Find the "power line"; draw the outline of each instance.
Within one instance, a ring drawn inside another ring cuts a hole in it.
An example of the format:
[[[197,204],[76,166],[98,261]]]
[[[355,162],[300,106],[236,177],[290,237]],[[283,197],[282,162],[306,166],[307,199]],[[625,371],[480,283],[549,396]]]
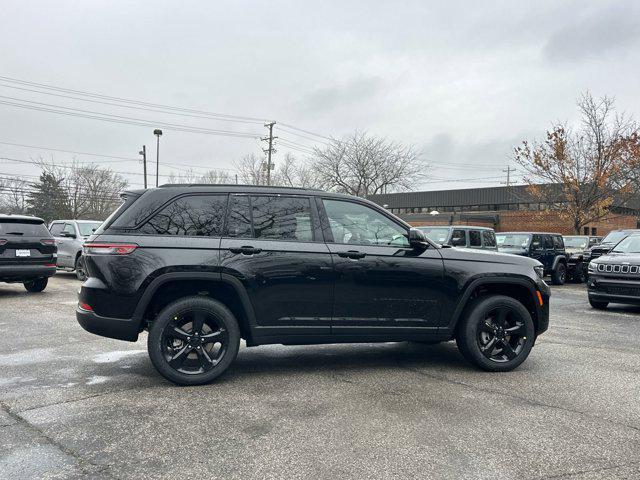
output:
[[[122,161],[140,161],[134,158],[102,154],[95,153],[65,150],[57,148],[37,146],[0,141],[0,144],[27,148],[31,148],[52,151],[82,155],[94,156],[98,157],[107,158],[119,159]]]

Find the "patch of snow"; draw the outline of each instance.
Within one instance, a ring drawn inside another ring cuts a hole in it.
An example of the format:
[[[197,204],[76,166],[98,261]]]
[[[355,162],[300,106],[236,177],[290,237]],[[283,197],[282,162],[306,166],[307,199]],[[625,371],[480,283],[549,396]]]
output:
[[[101,376],[92,376],[86,381],[85,385],[93,385],[105,383],[111,377]]]

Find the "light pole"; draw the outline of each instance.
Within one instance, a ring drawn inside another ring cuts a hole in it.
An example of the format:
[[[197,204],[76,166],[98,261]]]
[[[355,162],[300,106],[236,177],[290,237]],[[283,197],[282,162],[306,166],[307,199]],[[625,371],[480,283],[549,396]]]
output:
[[[156,187],[158,187],[159,183],[158,184],[159,172],[159,144],[160,136],[162,136],[163,131],[159,129],[155,129],[153,133],[157,136],[157,147],[156,151],[157,155],[156,172]]]

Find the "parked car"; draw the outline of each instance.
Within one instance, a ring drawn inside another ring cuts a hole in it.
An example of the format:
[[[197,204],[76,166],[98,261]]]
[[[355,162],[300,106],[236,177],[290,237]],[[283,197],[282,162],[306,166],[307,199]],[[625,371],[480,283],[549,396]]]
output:
[[[55,242],[46,227],[43,219],[30,216],[0,214],[0,282],[13,283],[22,283],[28,292],[41,292],[46,288],[49,277],[55,274],[56,268],[56,247]]]
[[[525,360],[539,335],[548,328],[550,289],[542,279],[543,267],[536,259],[439,246],[382,207],[364,199],[314,190],[274,187],[184,185],[126,192],[124,204],[85,242],[83,254],[89,279],[81,286],[76,316],[81,326],[94,334],[135,342],[141,330],[148,329],[148,352],[153,365],[166,378],[178,384],[202,384],[219,376],[235,360],[242,337],[248,347],[265,344],[304,344],[406,341],[437,342],[455,339],[465,359],[487,371],[510,371]]]
[[[481,249],[497,251],[497,244],[494,230],[486,227],[464,226],[418,226],[417,229],[422,231],[426,235],[428,239],[435,243],[457,247]]]
[[[602,241],[602,237],[585,235],[563,235],[564,242],[569,264],[575,264],[575,267],[572,267],[574,271],[574,279],[580,283],[582,283],[586,280],[587,274],[587,268],[590,258],[589,249]]]
[[[85,240],[101,225],[102,221],[86,220],[56,220],[50,223],[49,229],[56,242],[58,249],[58,255],[57,266],[61,269],[66,269],[70,271],[75,271],[77,278],[82,281],[86,280],[86,275],[82,255],[82,246]]]
[[[498,232],[496,236],[499,252],[508,253],[532,258],[542,263],[545,275],[550,275],[554,285],[563,285],[568,278],[578,275],[576,263],[569,262],[561,234],[556,233],[534,232]]]
[[[585,252],[585,261],[591,261],[607,253],[618,243],[629,235],[640,233],[640,229],[624,229],[620,230],[614,230],[610,232],[603,238],[601,243],[595,245]]]
[[[619,303],[635,305],[640,305],[640,234],[627,235],[607,253],[590,262],[588,267],[589,273],[587,284],[589,302],[592,307],[598,309],[605,309],[609,303]]]

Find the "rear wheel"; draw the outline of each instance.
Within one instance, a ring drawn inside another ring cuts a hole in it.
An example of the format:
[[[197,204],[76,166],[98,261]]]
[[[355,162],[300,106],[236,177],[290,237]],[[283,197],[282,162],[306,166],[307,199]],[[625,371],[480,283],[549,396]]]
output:
[[[509,371],[519,366],[528,356],[534,343],[535,333],[533,321],[529,312],[520,302],[510,297],[497,295],[477,298],[465,311],[466,314],[458,328],[456,339],[458,347],[463,355],[469,362],[486,371]]]
[[[196,385],[208,383],[223,373],[235,359],[239,350],[240,334],[238,324],[232,312],[220,302],[204,297],[186,297],[170,304],[164,308],[153,322],[149,331],[148,350],[151,361],[160,374],[172,382],[182,385]]]
[[[579,283],[584,283],[586,280],[585,269],[584,269],[582,264],[578,264],[575,266],[575,270],[572,278],[574,282]]]
[[[609,302],[603,301],[599,301],[593,300],[590,296],[589,298],[589,302],[592,308],[600,310],[603,310],[607,308]]]
[[[552,283],[555,285],[563,285],[566,281],[567,271],[565,263],[558,263],[558,264],[551,274]]]
[[[85,281],[87,278],[87,276],[85,268],[85,263],[84,259],[81,255],[76,259],[75,266],[75,271],[77,279],[81,281]]]
[[[28,282],[24,282],[24,286],[27,291],[31,293],[35,293],[42,292],[46,287],[48,283],[48,278],[39,278]]]

